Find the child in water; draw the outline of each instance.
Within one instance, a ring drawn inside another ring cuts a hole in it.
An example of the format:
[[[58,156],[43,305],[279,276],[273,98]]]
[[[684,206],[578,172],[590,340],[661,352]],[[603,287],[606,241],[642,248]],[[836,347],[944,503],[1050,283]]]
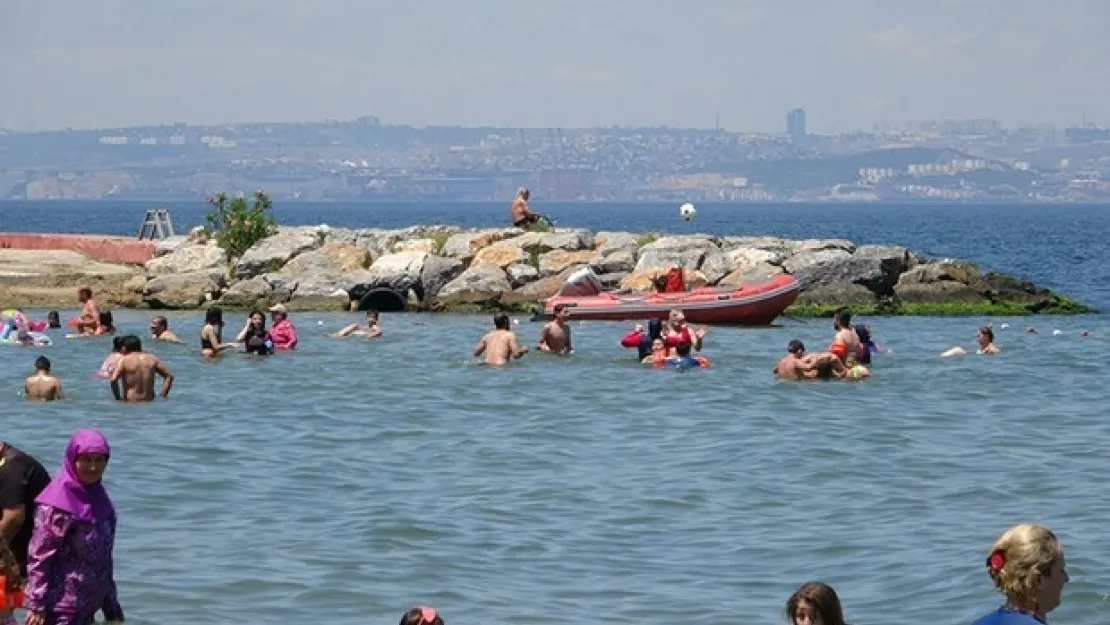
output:
[[[444,625],[444,621],[438,614],[434,608],[425,606],[418,606],[411,609],[402,616],[399,625]]]

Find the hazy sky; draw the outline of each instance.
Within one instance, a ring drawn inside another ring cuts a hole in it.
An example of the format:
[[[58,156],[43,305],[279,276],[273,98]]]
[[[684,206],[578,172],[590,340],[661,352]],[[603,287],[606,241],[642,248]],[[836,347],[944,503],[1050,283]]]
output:
[[[990,116],[1006,123],[1093,120],[1110,126],[1110,0],[547,0],[0,0],[0,127],[37,130],[171,122],[306,121],[376,115],[388,123],[533,126],[650,125],[713,127],[715,113],[728,130],[783,130],[787,108],[804,107],[813,132],[871,128],[872,123]]]

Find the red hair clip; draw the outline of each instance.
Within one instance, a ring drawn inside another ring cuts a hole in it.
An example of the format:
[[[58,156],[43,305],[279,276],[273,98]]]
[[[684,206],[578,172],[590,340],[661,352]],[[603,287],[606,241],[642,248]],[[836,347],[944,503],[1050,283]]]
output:
[[[420,606],[417,608],[420,610],[421,616],[420,625],[434,625],[436,619],[438,615],[436,610],[432,607]]]
[[[988,557],[986,562],[988,569],[994,572],[1000,571],[1003,567],[1005,563],[1005,557],[1002,550],[994,550]]]

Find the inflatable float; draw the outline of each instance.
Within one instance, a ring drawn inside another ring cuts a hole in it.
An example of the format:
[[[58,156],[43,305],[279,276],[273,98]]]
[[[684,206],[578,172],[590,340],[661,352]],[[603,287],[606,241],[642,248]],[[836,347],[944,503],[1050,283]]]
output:
[[[556,295],[546,300],[544,306],[544,316],[554,317],[554,307],[559,304],[567,305],[570,318],[584,320],[637,320],[666,317],[671,309],[681,309],[688,323],[707,323],[729,325],[760,326],[768,325],[796,300],[801,291],[801,286],[793,276],[782,274],[760,283],[746,283],[728,287],[702,287],[687,291],[682,284],[680,290],[646,293],[624,293],[604,292],[599,279],[589,268],[583,268],[570,275]]]
[[[0,343],[18,345],[51,345],[50,337],[41,332],[45,327],[45,322],[37,323],[29,321],[21,310],[2,310],[2,323],[0,323]]]

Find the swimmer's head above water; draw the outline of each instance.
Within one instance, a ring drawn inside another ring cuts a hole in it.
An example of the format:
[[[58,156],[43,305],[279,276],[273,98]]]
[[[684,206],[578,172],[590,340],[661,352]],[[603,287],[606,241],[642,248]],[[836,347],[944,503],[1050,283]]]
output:
[[[40,373],[49,374],[51,370],[51,362],[47,357],[43,356],[38,356],[34,362],[34,370]]]
[[[792,339],[788,344],[787,351],[797,357],[801,357],[805,351],[805,347],[802,341],[798,339]]]
[[[399,625],[444,625],[444,621],[434,608],[426,606],[416,606],[404,614]]]
[[[495,314],[493,319],[494,321],[495,328],[499,330],[509,330],[510,326],[510,320],[508,315],[503,312]]]

